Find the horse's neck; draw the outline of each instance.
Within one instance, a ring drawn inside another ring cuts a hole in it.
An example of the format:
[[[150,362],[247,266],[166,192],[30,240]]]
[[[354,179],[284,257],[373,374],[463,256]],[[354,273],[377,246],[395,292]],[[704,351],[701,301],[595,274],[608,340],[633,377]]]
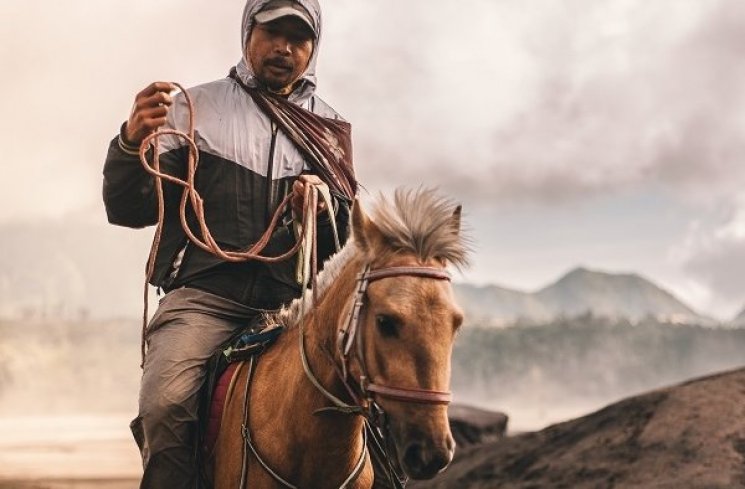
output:
[[[306,487],[309,480],[335,480],[353,467],[361,453],[363,421],[361,417],[332,411],[315,414],[317,410],[333,405],[310,380],[308,375],[313,375],[323,387],[336,397],[351,402],[334,364],[333,354],[336,329],[344,302],[337,294],[343,294],[340,288],[354,288],[354,278],[340,276],[339,281],[330,287],[313,310],[302,319],[304,325],[292,327],[259,362],[253,396],[264,406],[256,415],[256,426],[274,425],[263,429],[263,439],[275,446],[275,457],[298,461],[293,471],[299,471]],[[300,356],[300,336],[303,331],[305,349],[311,374],[305,371]]]
[[[341,428],[350,428],[349,437],[358,436],[356,428],[362,424],[360,418],[335,412],[315,414],[316,411],[333,405],[313,383],[309,377],[311,375],[331,394],[348,402],[352,402],[333,363],[328,346],[309,331],[305,331],[305,347],[309,369],[308,373],[303,366],[300,355],[299,346],[300,329],[293,328],[273,347],[267,355],[258,362],[259,366],[257,373],[265,378],[261,383],[268,383],[274,391],[281,389],[284,395],[273,395],[271,403],[277,414],[285,414],[302,426],[304,432],[315,429],[322,431],[328,429],[338,433]],[[258,378],[255,387],[259,385]]]

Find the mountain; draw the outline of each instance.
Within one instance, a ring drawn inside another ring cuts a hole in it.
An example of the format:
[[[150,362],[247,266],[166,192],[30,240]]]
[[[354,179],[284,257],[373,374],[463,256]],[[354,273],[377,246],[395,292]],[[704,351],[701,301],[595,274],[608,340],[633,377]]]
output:
[[[469,322],[479,324],[503,325],[511,323],[519,319],[529,319],[537,321],[546,321],[552,319],[552,313],[535,295],[494,285],[478,286],[467,284],[454,284],[454,291],[459,304],[467,314]]]
[[[647,316],[651,316],[673,322],[699,322],[702,318],[698,314],[671,294],[648,280],[636,274],[613,274],[589,270],[584,268],[576,268],[551,285],[537,292],[536,296],[552,313],[572,316],[591,311],[594,315],[613,317],[625,317],[632,320],[639,320]]]
[[[636,322],[650,316],[666,322],[696,324],[713,324],[712,320],[700,315],[669,292],[637,274],[612,274],[579,267],[572,270],[553,283],[535,292],[522,292],[495,286],[478,287],[466,284],[457,284],[455,290],[457,298],[473,322],[489,325],[503,325],[518,322],[543,323],[559,316],[572,317],[587,313],[608,318],[624,318]]]

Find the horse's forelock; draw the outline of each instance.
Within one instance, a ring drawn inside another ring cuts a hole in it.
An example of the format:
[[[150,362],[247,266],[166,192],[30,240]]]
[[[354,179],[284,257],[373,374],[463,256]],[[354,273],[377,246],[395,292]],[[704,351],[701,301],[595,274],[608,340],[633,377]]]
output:
[[[433,189],[421,189],[415,190],[397,189],[392,202],[380,196],[372,213],[372,220],[385,238],[386,246],[391,247],[390,251],[405,251],[413,253],[423,261],[435,258],[444,260],[458,267],[468,265],[469,240],[459,229],[458,206],[451,200],[441,196]]]

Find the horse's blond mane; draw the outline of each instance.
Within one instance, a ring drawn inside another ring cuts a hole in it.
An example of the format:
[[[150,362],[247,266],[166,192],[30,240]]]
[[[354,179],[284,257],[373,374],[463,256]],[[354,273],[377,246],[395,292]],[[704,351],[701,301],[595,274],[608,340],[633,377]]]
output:
[[[345,265],[357,254],[357,249],[352,238],[350,239],[345,246],[325,263],[322,271],[317,275],[316,290],[316,296],[320,298],[330,286],[341,274]],[[278,324],[289,328],[293,326],[301,319],[305,312],[304,307],[312,307],[313,295],[312,290],[306,290],[303,296],[297,298],[274,314],[269,314],[266,319],[267,325]]]
[[[468,239],[463,236],[454,220],[454,213],[457,207],[453,202],[439,195],[432,189],[407,190],[396,189],[392,203],[380,195],[372,212],[372,220],[383,235],[385,245],[389,253],[410,252],[423,261],[435,258],[441,259],[460,267],[466,265],[469,248]],[[319,299],[342,273],[345,267],[360,251],[351,237],[342,250],[325,263],[323,271],[317,276],[316,295]],[[277,313],[267,317],[268,324],[279,324],[289,327],[295,326],[304,314],[304,307],[312,307],[312,291],[305,291],[304,297],[297,298]]]

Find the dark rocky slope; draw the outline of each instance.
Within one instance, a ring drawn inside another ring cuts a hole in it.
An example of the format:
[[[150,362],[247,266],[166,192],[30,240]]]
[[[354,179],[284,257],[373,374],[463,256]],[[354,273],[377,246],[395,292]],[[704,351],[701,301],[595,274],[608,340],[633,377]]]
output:
[[[552,426],[538,432],[528,433],[461,449],[449,470],[432,480],[410,484],[412,488],[584,489],[611,488],[704,489],[745,488],[745,368],[698,379],[624,400],[584,417]]]

